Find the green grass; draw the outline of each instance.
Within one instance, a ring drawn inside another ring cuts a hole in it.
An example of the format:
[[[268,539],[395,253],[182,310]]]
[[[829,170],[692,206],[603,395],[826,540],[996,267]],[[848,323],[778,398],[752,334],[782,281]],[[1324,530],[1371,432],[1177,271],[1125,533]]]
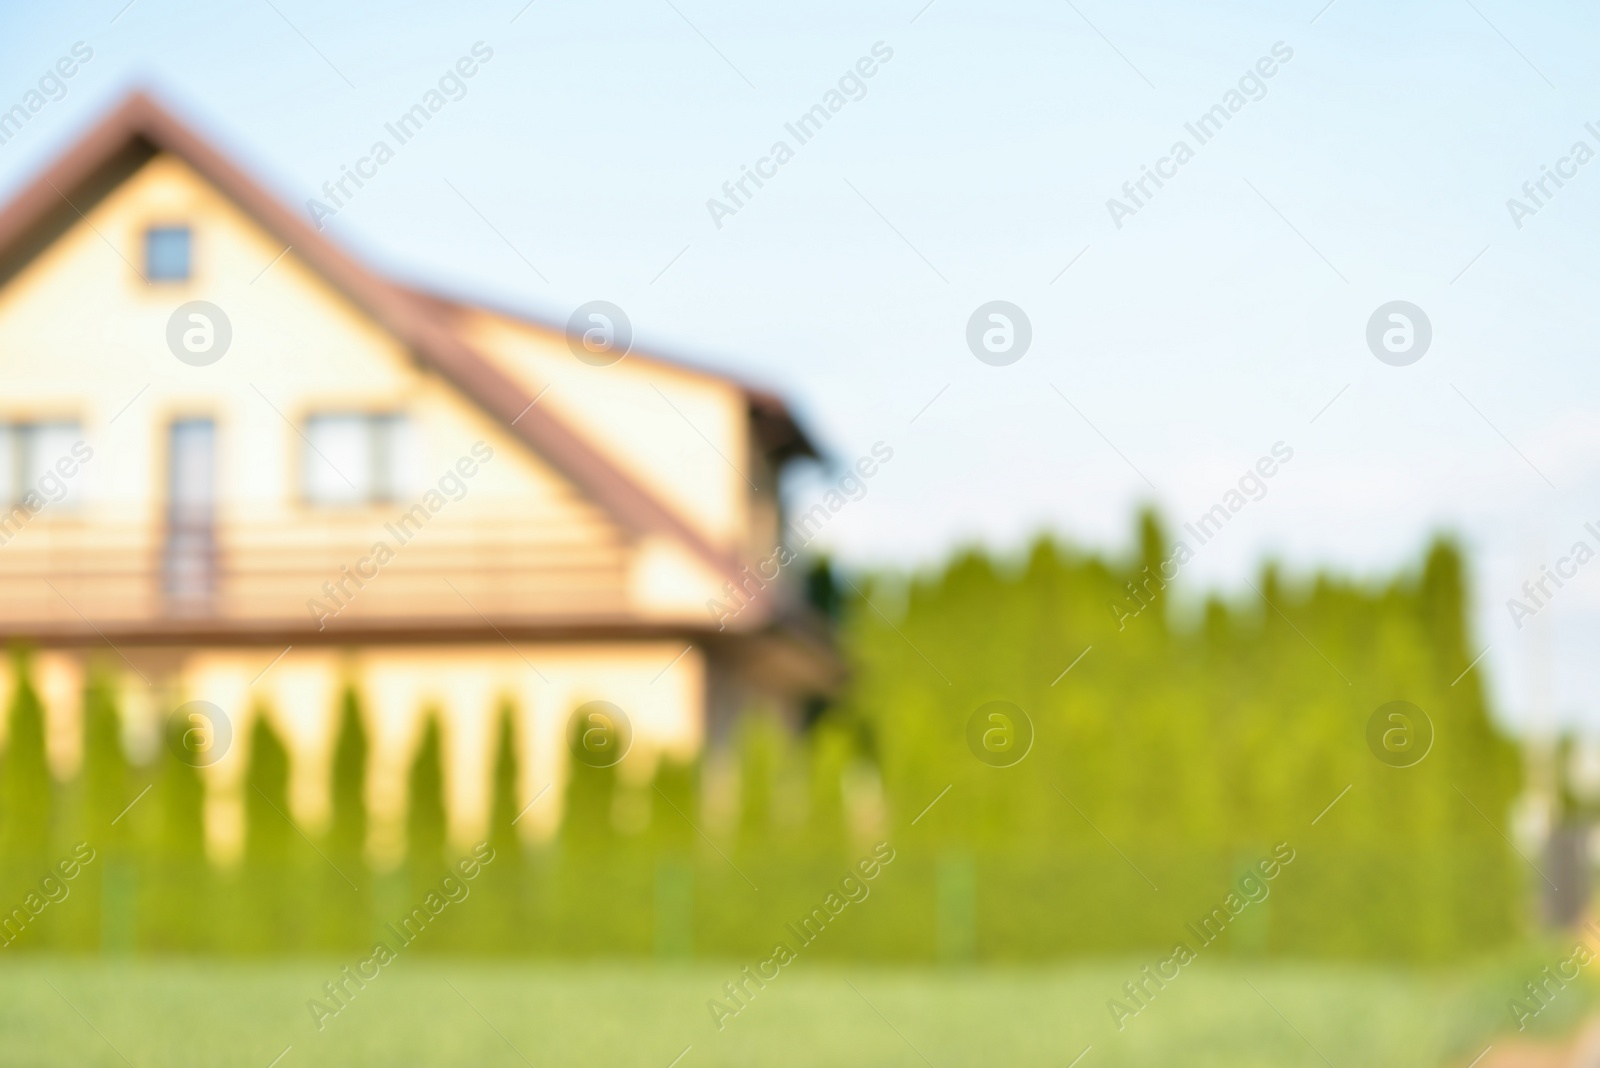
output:
[[[1105,1004],[1145,961],[1105,961],[1047,968],[901,969],[835,966],[798,959],[718,1032],[705,1005],[738,970],[730,965],[510,963],[403,957],[389,966],[319,1033],[305,1005],[346,961],[106,961],[42,956],[0,958],[0,1064],[161,1068],[231,1065],[265,1068],[289,1046],[279,1068],[364,1065],[587,1066],[665,1068],[689,1045],[679,1068],[832,1065],[933,1066],[1065,1066],[1092,1044],[1080,1067],[1167,1065],[1291,1068],[1295,1066],[1436,1066],[1465,1064],[1510,1023],[1505,1000],[1548,959],[1535,953],[1516,962],[1440,971],[1199,959],[1118,1033]],[[1542,1031],[1568,1030],[1590,1003],[1588,990],[1572,987],[1539,1020]]]

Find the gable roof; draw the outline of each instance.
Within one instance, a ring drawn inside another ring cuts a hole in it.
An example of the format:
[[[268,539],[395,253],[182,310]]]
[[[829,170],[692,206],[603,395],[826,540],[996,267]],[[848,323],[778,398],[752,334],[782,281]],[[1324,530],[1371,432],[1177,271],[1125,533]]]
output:
[[[420,363],[440,375],[555,468],[631,532],[665,534],[692,550],[718,573],[733,578],[743,563],[715,546],[645,486],[586,443],[576,432],[460,336],[454,325],[464,306],[391,282],[354,259],[145,93],[133,92],[0,210],[0,287],[100,200],[157,155],[168,152],[193,168],[408,348]],[[779,462],[793,455],[815,455],[815,450],[779,398],[742,386],[747,397],[756,438]]]

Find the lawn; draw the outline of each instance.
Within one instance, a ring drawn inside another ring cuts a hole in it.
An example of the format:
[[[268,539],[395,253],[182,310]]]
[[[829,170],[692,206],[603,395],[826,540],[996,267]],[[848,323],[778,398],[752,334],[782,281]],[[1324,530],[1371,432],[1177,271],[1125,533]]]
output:
[[[456,1066],[544,1065],[666,1068],[686,1049],[679,1068],[822,1065],[1065,1066],[1091,1045],[1080,1066],[1363,1066],[1464,1066],[1510,1024],[1505,1001],[1547,961],[1537,952],[1510,963],[1431,971],[1309,964],[1198,960],[1118,1031],[1105,1005],[1146,961],[1103,961],[1044,968],[901,969],[795,964],[785,969],[719,1032],[706,1005],[739,970],[735,965],[509,963],[421,958],[396,960],[318,1030],[306,1005],[347,961],[106,961],[63,957],[11,957],[0,962],[0,1064],[158,1068],[231,1065],[290,1068],[363,1065]],[[1588,1005],[1589,991],[1572,986],[1538,1020],[1543,1031],[1569,1030]]]

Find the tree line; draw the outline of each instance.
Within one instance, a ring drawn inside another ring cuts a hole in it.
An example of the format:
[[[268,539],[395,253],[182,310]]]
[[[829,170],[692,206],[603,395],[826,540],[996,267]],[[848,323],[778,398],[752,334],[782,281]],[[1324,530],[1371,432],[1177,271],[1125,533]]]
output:
[[[643,787],[573,760],[561,828],[550,842],[529,843],[518,831],[517,709],[500,713],[486,842],[497,860],[417,941],[415,952],[746,957],[769,950],[784,921],[807,909],[865,843],[888,841],[900,859],[818,955],[885,960],[1027,959],[1088,953],[1164,951],[1277,843],[1288,842],[1298,857],[1267,899],[1238,916],[1212,952],[1439,959],[1501,945],[1522,933],[1531,876],[1500,836],[1520,784],[1518,750],[1491,718],[1466,626],[1465,564],[1455,544],[1436,540],[1413,570],[1360,582],[1322,573],[1292,579],[1269,562],[1241,595],[1180,602],[1137,581],[1165,556],[1166,537],[1155,515],[1142,516],[1133,549],[1119,558],[1041,538],[1019,555],[967,551],[923,574],[870,573],[839,583],[821,563],[807,581],[814,604],[832,617],[851,674],[843,691],[794,719],[753,708],[723,743],[687,765],[664,761]],[[361,953],[437,886],[465,845],[448,841],[439,719],[430,715],[408,775],[405,861],[377,870],[368,860],[368,743],[359,692],[341,696],[325,829],[313,833],[289,820],[289,752],[265,715],[253,719],[244,776],[244,856],[230,868],[206,861],[201,775],[166,745],[149,764],[128,761],[110,675],[91,670],[85,692],[82,761],[72,782],[54,781],[45,758],[44,715],[20,648],[0,774],[0,919],[17,929],[0,951]],[[1433,730],[1426,758],[1406,768],[1381,761],[1366,741],[1373,710],[1400,698],[1423,710]],[[974,712],[997,700],[1025,716],[1030,748],[1014,764],[984,760],[970,742]],[[32,913],[28,894],[81,842],[96,851],[59,900]]]

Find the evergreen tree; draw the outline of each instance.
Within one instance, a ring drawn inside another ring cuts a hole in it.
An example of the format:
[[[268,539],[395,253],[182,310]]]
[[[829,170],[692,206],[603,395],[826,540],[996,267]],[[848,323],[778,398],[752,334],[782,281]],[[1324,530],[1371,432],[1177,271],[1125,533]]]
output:
[[[46,756],[43,707],[31,681],[31,659],[24,650],[16,649],[12,658],[16,687],[9,704],[9,723],[4,754],[0,761],[0,859],[16,879],[27,881],[38,878],[48,860],[54,804],[51,778]]]
[[[143,815],[144,805],[154,801],[148,836],[154,855],[170,860],[191,863],[201,863],[207,855],[204,816],[206,789],[199,769],[191,762],[183,740],[184,725],[175,724],[170,727],[159,757],[152,796],[135,810]]]
[[[321,886],[316,941],[320,948],[337,951],[358,949],[367,944],[371,924],[372,878],[365,861],[368,824],[366,797],[369,746],[358,697],[353,688],[346,688],[341,699],[338,728],[332,761],[331,818],[325,842],[329,863],[315,869]]]
[[[639,869],[623,860],[633,844],[617,834],[611,818],[618,787],[616,766],[594,767],[580,758],[595,759],[582,744],[583,721],[569,721],[567,741],[569,749],[564,817],[558,842],[545,858],[542,903],[546,911],[533,931],[541,948],[558,952],[586,951],[619,952],[617,898],[628,875],[639,875]],[[590,933],[578,938],[577,932],[587,922],[591,927]],[[629,905],[642,912],[645,904],[635,899]]]
[[[657,852],[689,861],[699,837],[688,819],[696,819],[698,790],[698,763],[673,760],[668,754],[662,754],[650,795],[654,806],[650,827],[650,836]]]
[[[694,853],[698,835],[681,814],[693,814],[696,809],[696,765],[674,759],[662,753],[650,796],[655,808],[649,833],[650,855],[654,857],[655,865],[652,893],[652,939],[655,955],[665,959],[681,959],[692,955],[695,945],[695,913],[696,871]]]
[[[421,741],[409,772],[407,819],[407,860],[416,886],[437,880],[445,860],[447,825],[443,788],[441,727],[437,716],[430,714],[425,725]]]
[[[220,948],[228,943],[230,934],[218,925],[224,910],[217,909],[216,876],[207,860],[204,815],[206,791],[198,769],[190,763],[191,751],[183,745],[185,724],[167,724],[151,781],[151,790],[125,816],[138,855],[132,868],[108,864],[103,935],[108,948],[127,949],[133,946],[161,951],[194,951]]]
[[[493,773],[488,842],[498,855],[496,860],[504,859],[514,866],[520,852],[518,833],[512,822],[519,817],[518,790],[519,786],[514,709],[507,705],[501,710],[497,735]]]
[[[753,710],[743,715],[738,728],[738,753],[740,764],[740,836],[746,846],[757,846],[771,838],[776,822],[776,793],[779,768],[786,743],[787,730],[766,712]]]
[[[114,676],[98,672],[92,676],[85,695],[83,734],[83,756],[80,774],[82,802],[81,825],[75,839],[107,842],[126,842],[128,831],[123,820],[113,825],[132,798],[129,789],[129,769],[121,739],[121,727],[115,701]]]
[[[31,658],[19,647],[11,656],[16,687],[9,704],[9,723],[5,751],[0,757],[0,893],[5,893],[6,910],[36,888],[49,862],[54,806],[52,783],[46,757],[43,709],[30,678]],[[18,946],[37,949],[49,946],[51,939],[50,923],[36,921],[18,938]],[[0,944],[8,938],[0,931]]]
[[[266,716],[258,712],[252,727],[244,790],[245,828],[245,856],[247,864],[263,868],[281,867],[289,860],[291,841],[296,835],[288,815],[288,793],[289,761],[287,749]]]
[[[837,846],[845,840],[845,829],[842,787],[847,767],[861,755],[855,733],[837,709],[829,709],[814,723],[807,736],[807,743],[810,796],[808,810],[809,836],[813,849],[825,849]]]
[[[244,866],[238,874],[242,882],[235,897],[242,909],[234,926],[236,944],[246,952],[270,952],[303,947],[309,940],[310,917],[299,907],[299,899],[306,895],[306,865],[296,863],[307,850],[294,849],[300,835],[290,821],[288,795],[289,753],[266,715],[258,709],[252,725],[244,787],[245,837]]]
[[[330,850],[341,860],[358,861],[364,856],[368,830],[366,790],[369,745],[357,695],[353,689],[346,689],[342,700],[338,733],[333,755],[331,801],[331,820],[328,838]]]
[[[574,759],[569,762],[566,788],[565,813],[561,829],[561,845],[564,852],[573,854],[605,852],[616,844],[618,837],[612,823],[611,814],[616,788],[616,770],[614,766],[595,767]]]
[[[472,913],[471,926],[466,942],[479,950],[497,953],[516,952],[527,948],[522,910],[526,871],[517,827],[513,825],[522,806],[518,803],[519,783],[514,709],[508,705],[501,708],[496,736],[487,840],[494,853],[492,865],[484,869],[473,892],[484,899]]]
[[[54,853],[65,856],[79,843],[86,843],[97,853],[97,859],[82,871],[73,891],[81,903],[70,912],[70,930],[63,943],[83,950],[109,942],[119,949],[132,942],[131,923],[124,921],[120,932],[104,932],[102,928],[116,923],[114,916],[126,917],[130,903],[120,899],[127,896],[132,825],[123,815],[132,797],[128,790],[129,770],[123,749],[114,693],[115,676],[97,669],[91,674],[84,701],[81,769],[72,790],[74,815],[69,833],[62,837]],[[107,870],[111,870],[112,901],[106,901]]]

